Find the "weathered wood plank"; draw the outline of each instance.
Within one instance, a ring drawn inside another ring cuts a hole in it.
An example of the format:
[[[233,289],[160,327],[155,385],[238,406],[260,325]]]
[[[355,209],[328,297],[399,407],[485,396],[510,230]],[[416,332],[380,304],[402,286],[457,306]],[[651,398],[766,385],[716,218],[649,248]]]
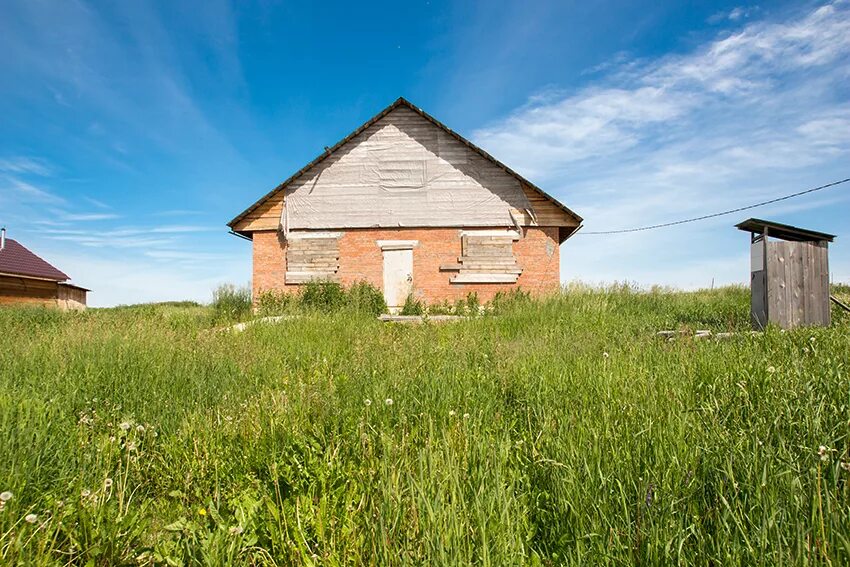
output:
[[[501,274],[483,273],[481,274],[475,273],[462,272],[450,280],[453,283],[515,283],[518,278],[518,274]]]

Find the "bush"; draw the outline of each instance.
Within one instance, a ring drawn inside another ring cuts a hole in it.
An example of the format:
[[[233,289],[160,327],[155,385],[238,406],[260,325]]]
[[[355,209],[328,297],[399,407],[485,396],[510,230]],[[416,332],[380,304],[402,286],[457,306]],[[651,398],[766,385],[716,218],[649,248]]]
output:
[[[223,284],[213,291],[213,297],[212,306],[216,320],[236,320],[242,318],[251,311],[252,303],[251,290],[249,286],[237,286],[233,284]]]
[[[297,306],[298,298],[295,294],[271,290],[260,293],[257,300],[257,314],[261,316],[270,316],[279,315],[291,312]]]
[[[325,280],[311,281],[305,284],[301,293],[301,304],[305,307],[327,312],[337,310],[346,305],[346,296],[345,292],[339,283]]]
[[[371,284],[365,281],[360,281],[351,286],[347,291],[347,303],[350,308],[368,314],[377,316],[387,311],[387,306],[381,291]]]
[[[497,314],[523,307],[531,307],[532,301],[530,292],[525,291],[520,288],[516,288],[506,292],[500,291],[496,293],[490,304],[491,311]]]
[[[425,309],[423,302],[415,298],[413,294],[409,294],[402,309],[400,313],[402,315],[424,315]]]

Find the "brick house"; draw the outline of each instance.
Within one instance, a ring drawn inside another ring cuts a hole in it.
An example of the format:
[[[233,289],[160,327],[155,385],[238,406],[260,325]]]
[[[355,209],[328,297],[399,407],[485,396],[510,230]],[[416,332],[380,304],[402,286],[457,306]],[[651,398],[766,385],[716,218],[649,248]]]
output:
[[[460,299],[474,290],[482,301],[490,300],[497,292],[520,288],[537,294],[557,289],[560,281],[559,246],[580,227],[582,219],[564,205],[402,97],[325,152],[229,222],[230,231],[253,242],[253,292],[255,300],[264,291],[290,292],[312,279],[335,280],[346,286],[364,280],[383,290],[388,306],[396,308],[403,304],[409,293],[428,303]]]
[[[6,228],[1,228],[0,233],[0,305],[35,305],[57,307],[63,310],[81,310],[86,308],[87,289],[68,283],[69,276],[35,254],[15,240],[6,237]]]

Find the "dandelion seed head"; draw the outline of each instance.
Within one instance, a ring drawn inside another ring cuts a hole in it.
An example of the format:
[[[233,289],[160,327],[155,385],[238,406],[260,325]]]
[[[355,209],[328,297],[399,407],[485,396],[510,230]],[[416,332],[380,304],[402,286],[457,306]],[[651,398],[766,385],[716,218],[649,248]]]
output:
[[[463,416],[464,419],[468,419],[470,416],[470,414],[468,413],[464,413]]]
[[[767,372],[772,374],[776,372],[776,368],[772,365],[767,367]]]
[[[119,428],[124,431],[128,431],[130,429],[131,425],[130,423],[125,421],[120,424],[119,423]]]
[[[394,403],[392,398],[388,398],[385,400],[385,404],[388,406],[390,406]]]
[[[229,533],[233,535],[238,535],[243,533],[243,528],[240,526],[233,526],[229,528]]]
[[[840,465],[843,470],[850,472],[850,462],[848,462],[844,461],[846,462],[841,462],[841,464]]]
[[[5,491],[1,493],[0,494],[0,502],[5,502],[3,503],[10,501],[13,497],[13,493],[10,491]]]
[[[827,461],[829,457],[829,450],[826,446],[820,445],[817,452],[819,456],[821,461]]]
[[[104,481],[104,488],[108,489],[109,488],[113,485],[113,480],[110,478],[106,478]]]
[[[607,359],[608,357],[609,359],[609,353],[607,352],[603,352],[602,356]]]
[[[136,431],[139,433],[144,433],[145,429],[145,427],[141,424],[139,424],[138,426],[137,424]]]
[[[456,415],[456,414],[455,410],[450,410],[449,412],[449,416],[452,417]]]
[[[34,524],[38,521],[38,517],[35,513],[31,513],[26,515],[24,519],[27,523]]]
[[[88,489],[83,489],[81,492],[81,497],[83,498],[87,498],[91,495],[91,491]]]
[[[372,403],[371,399],[367,398],[364,401],[364,405],[368,407],[368,405],[369,407]]]

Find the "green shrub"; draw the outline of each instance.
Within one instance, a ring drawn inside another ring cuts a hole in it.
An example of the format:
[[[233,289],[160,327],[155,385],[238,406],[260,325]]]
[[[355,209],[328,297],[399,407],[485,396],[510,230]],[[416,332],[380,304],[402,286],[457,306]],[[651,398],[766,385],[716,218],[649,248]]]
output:
[[[532,303],[531,293],[520,288],[516,288],[506,292],[502,291],[497,292],[489,305],[493,313],[497,314],[505,312],[510,310],[530,307]]]
[[[387,306],[381,291],[371,284],[365,281],[361,281],[354,284],[347,290],[346,295],[347,303],[349,307],[357,311],[377,316],[387,311]]]
[[[422,301],[415,298],[413,294],[409,294],[401,311],[400,315],[423,315],[425,312],[425,307]]]
[[[307,308],[328,312],[338,310],[346,304],[346,294],[340,284],[336,282],[324,280],[311,281],[304,285],[300,297],[301,305]]]
[[[475,315],[479,313],[481,305],[477,293],[478,292],[472,292],[468,293],[466,299],[465,298],[466,307],[470,315]]]
[[[237,320],[245,316],[250,312],[252,305],[251,289],[247,286],[237,286],[233,284],[222,284],[213,291],[213,297],[212,306],[214,314],[214,318],[218,321],[225,320]]]
[[[256,311],[259,316],[271,316],[289,313],[297,307],[298,297],[294,294],[280,291],[268,290],[260,293],[257,300],[257,306]]]

